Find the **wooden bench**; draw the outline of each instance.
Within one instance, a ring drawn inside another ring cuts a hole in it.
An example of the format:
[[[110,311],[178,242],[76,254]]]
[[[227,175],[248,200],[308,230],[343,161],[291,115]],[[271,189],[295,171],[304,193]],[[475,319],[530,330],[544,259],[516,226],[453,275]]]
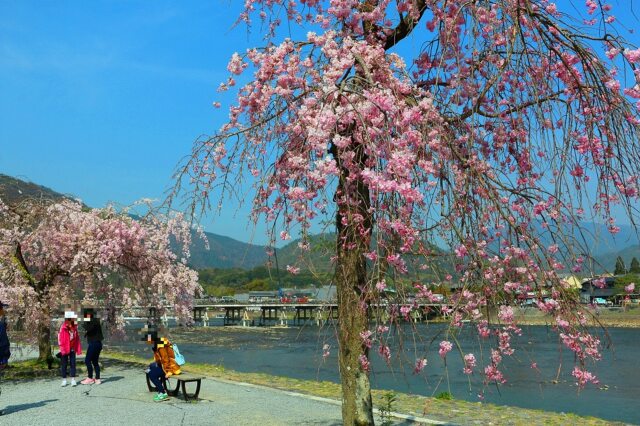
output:
[[[167,379],[163,376],[161,377],[162,383],[168,395],[173,396],[177,396],[181,387],[185,401],[189,401],[191,399],[197,400],[200,392],[202,376],[198,376],[187,373],[182,373],[179,375],[174,375]],[[191,394],[187,393],[186,386],[188,382],[196,382],[196,386],[195,393]],[[146,381],[149,392],[157,392],[156,388],[151,381],[147,372],[146,377]],[[177,385],[172,389],[169,382],[171,380],[175,380]]]

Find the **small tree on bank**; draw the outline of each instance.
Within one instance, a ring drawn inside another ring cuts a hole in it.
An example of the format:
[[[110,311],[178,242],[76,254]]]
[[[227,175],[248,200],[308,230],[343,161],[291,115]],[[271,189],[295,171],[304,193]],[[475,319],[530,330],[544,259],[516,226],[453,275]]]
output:
[[[28,201],[10,208],[0,202],[0,300],[9,304],[13,313],[26,320],[28,334],[38,342],[40,360],[51,358],[50,327],[52,314],[62,307],[80,302],[100,307],[106,311],[109,324],[118,328],[124,325],[114,310],[142,306],[156,307],[162,312],[166,304],[173,305],[177,316],[187,321],[191,319],[193,296],[201,290],[197,280],[197,273],[186,266],[189,251],[184,251],[180,259],[171,249],[172,238],[188,249],[191,237],[189,225],[178,216],[161,218],[153,217],[137,220],[111,209],[88,209],[75,202],[66,201],[50,204]]]
[[[629,270],[628,272],[632,274],[640,274],[640,263],[636,257],[633,257],[630,264]]]
[[[266,44],[233,56],[227,68],[232,74],[222,89],[234,86],[236,76],[252,70],[251,81],[240,88],[237,104],[230,109],[230,120],[215,136],[195,143],[193,155],[181,171],[176,190],[188,189],[194,213],[210,206],[210,198],[236,194],[243,181],[250,180],[255,190],[253,215],[275,225],[272,238],[289,239],[293,231],[302,235],[301,249],[308,249],[307,232],[318,216],[333,215],[336,229],[335,276],[339,308],[339,364],[343,394],[342,414],[345,425],[373,424],[369,377],[371,348],[389,362],[393,352],[387,340],[391,323],[410,316],[417,306],[406,304],[372,327],[367,314],[394,277],[415,270],[435,269],[435,246],[445,244],[455,253],[457,278],[450,328],[440,342],[440,355],[446,359],[456,335],[470,319],[480,337],[492,343],[491,357],[480,367],[486,383],[502,383],[501,359],[514,353],[509,340],[520,332],[511,306],[530,291],[541,295],[536,307],[553,318],[562,342],[577,356],[573,375],[580,386],[597,379],[584,368],[588,359],[598,359],[599,340],[581,328],[587,320],[574,295],[557,273],[567,267],[579,273],[586,259],[558,247],[577,247],[573,236],[586,216],[597,215],[608,221],[611,232],[618,232],[610,208],[619,202],[629,208],[638,197],[639,113],[631,98],[640,98],[639,78],[640,50],[633,50],[611,32],[610,8],[587,0],[586,21],[574,21],[545,0],[444,1],[430,0],[338,0],[320,1],[248,0],[241,21],[260,19],[268,31]],[[462,353],[465,374],[478,369],[479,356]],[[418,282],[414,291],[424,300],[437,300],[427,286]],[[489,325],[487,311],[496,308],[500,324]],[[424,354],[416,354],[416,373],[428,364]],[[288,38],[304,33],[298,40],[277,36],[284,21]],[[550,297],[542,302],[541,287],[551,285]],[[308,32],[294,30],[297,24],[306,25]],[[593,209],[582,200],[598,200]],[[442,277],[451,286],[454,277]]]

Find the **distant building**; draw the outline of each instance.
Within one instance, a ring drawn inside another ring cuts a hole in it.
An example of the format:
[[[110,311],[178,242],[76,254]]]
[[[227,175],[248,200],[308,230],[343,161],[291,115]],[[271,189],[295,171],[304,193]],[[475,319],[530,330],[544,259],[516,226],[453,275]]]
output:
[[[271,302],[276,301],[279,299],[278,295],[278,291],[250,291],[248,294],[248,303],[256,303]]]
[[[570,275],[566,276],[560,278],[566,282],[569,286],[570,288],[575,289],[581,289],[582,285],[585,280],[579,278],[575,275]]]
[[[614,287],[615,283],[615,278],[611,276],[604,276],[602,277],[597,277],[587,280],[582,284],[580,294],[580,300],[584,303],[592,303],[594,299],[599,298],[609,300],[615,296],[615,291]],[[595,280],[604,280],[604,286],[601,287],[595,284]]]
[[[319,302],[337,302],[337,293],[335,285],[327,285],[329,286],[324,286],[317,289],[313,298],[314,299]]]

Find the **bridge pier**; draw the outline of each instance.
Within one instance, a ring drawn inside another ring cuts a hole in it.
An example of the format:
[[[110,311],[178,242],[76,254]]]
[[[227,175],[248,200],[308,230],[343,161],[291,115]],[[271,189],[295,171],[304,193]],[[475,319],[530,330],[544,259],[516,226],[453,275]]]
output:
[[[313,313],[316,307],[304,305],[295,306],[296,312],[294,318],[296,325],[300,325],[302,320],[303,325],[307,321],[313,319]]]
[[[288,327],[287,316],[285,311],[283,310],[282,310],[280,315],[280,319],[279,326],[284,327]]]
[[[240,306],[225,306],[225,316],[223,320],[223,325],[234,325],[239,323],[241,319],[241,313],[244,308]]]
[[[242,326],[245,327],[249,327],[251,323],[251,321],[247,310],[244,310],[243,316],[242,319]]]
[[[199,323],[203,321],[203,318],[206,313],[206,307],[194,307],[194,313],[193,320],[194,318],[194,323]]]
[[[262,306],[261,308],[262,310],[260,322],[260,325],[263,326],[267,325],[267,321],[271,321],[274,325],[278,319],[278,313],[280,308],[277,306]]]

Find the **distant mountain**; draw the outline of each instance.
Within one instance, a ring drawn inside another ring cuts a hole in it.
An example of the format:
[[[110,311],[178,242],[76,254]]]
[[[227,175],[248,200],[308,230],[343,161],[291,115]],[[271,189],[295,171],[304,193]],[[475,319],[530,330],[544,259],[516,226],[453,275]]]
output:
[[[251,269],[271,262],[272,267],[278,266],[279,270],[285,270],[287,265],[296,265],[301,268],[317,272],[330,272],[333,268],[331,258],[335,252],[335,233],[320,234],[308,237],[311,248],[308,252],[299,248],[299,240],[294,240],[275,251],[275,256],[268,257],[266,246],[249,244],[224,236],[208,232],[209,251],[205,247],[204,243],[194,232],[190,263],[195,269],[212,268],[232,268]],[[596,269],[596,273],[613,269],[616,257],[621,256],[628,267],[633,256],[640,260],[640,243],[638,235],[632,226],[620,225],[621,231],[617,234],[610,234],[605,225],[585,221],[582,225],[582,235],[572,235],[578,241],[584,239],[582,244],[602,267]],[[34,183],[25,181],[0,173],[0,198],[10,204],[28,198],[37,198],[54,201],[72,197]],[[439,270],[439,274],[453,271],[451,256],[445,251],[434,247],[435,261],[435,269]],[[543,242],[550,244],[547,240],[548,236],[543,236]],[[416,269],[409,265],[411,275]]]
[[[619,225],[620,231],[614,235],[608,230],[607,225],[590,222],[585,222],[581,224],[585,241],[590,252],[595,257],[599,257],[604,256],[610,253],[619,251],[621,247],[627,247],[640,244],[640,240],[637,232],[632,225]]]
[[[59,201],[65,199],[72,199],[73,197],[59,193],[47,187],[19,179],[0,173],[0,198],[7,204],[13,204],[22,200],[29,199],[51,200],[53,202]]]
[[[302,239],[297,239],[280,248],[275,251],[275,255],[272,259],[272,263],[275,263],[275,256],[277,256],[278,266],[284,269],[288,265],[296,265],[302,269],[310,270],[316,272],[329,272],[333,271],[333,264],[330,259],[335,253],[336,237],[336,233],[325,233],[321,234],[313,235],[308,236],[309,250],[304,250],[299,247]]]
[[[203,242],[194,232],[193,239],[191,263],[194,268],[241,268],[248,269],[265,264],[268,260],[265,247],[244,243],[231,238],[207,232],[206,235],[209,242],[210,250],[206,250]],[[44,186],[12,177],[4,174],[0,174],[0,198],[7,204],[13,204],[28,199],[40,199],[45,201],[56,202],[66,199],[73,199],[72,196],[62,194]]]
[[[628,269],[633,258],[640,260],[640,245],[632,245],[634,246],[629,246],[621,250],[613,251],[595,257],[596,261],[601,265],[595,267],[596,272],[608,272],[612,273],[615,269],[615,263],[618,256],[620,256],[623,260],[626,268]]]
[[[262,246],[244,243],[234,239],[205,231],[209,246],[209,250],[206,249],[204,241],[194,232],[192,237],[193,243],[191,247],[191,257],[189,263],[194,269],[213,268],[234,268],[251,269],[257,266],[264,265],[268,260],[266,247]]]
[[[303,250],[299,247],[300,239],[293,240],[283,247],[272,250],[272,257],[267,254],[268,248],[264,246],[243,243],[234,239],[206,232],[209,243],[210,249],[206,250],[204,243],[197,235],[193,236],[194,243],[191,248],[191,255],[190,263],[195,269],[210,268],[234,268],[251,269],[257,266],[261,266],[271,262],[271,267],[277,267],[281,270],[285,270],[287,265],[297,265],[302,269],[307,269],[319,272],[329,272],[332,268],[331,258],[335,244],[335,234],[325,234],[313,235],[309,237],[310,251]]]

